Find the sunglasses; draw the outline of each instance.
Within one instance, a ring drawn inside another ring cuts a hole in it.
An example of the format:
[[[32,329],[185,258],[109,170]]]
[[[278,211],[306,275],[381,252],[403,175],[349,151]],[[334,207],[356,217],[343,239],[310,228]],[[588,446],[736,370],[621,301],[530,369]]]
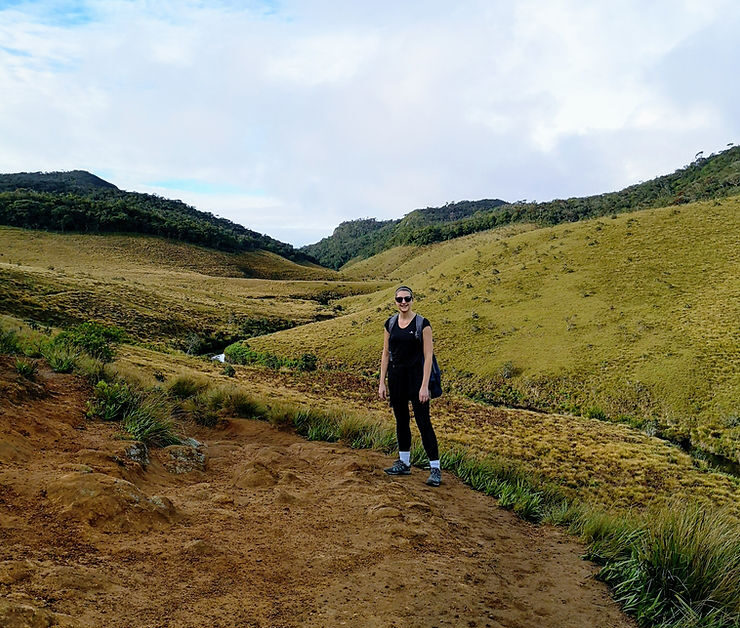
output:
[[[401,303],[405,302],[406,303],[410,303],[414,297],[410,296],[395,296],[395,301],[400,304]]]

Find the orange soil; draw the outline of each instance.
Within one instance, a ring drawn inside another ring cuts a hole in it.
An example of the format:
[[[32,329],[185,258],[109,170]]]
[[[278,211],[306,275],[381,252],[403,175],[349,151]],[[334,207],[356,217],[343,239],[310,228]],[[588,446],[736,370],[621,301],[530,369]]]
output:
[[[40,370],[36,386],[27,386],[13,371],[11,361],[0,358],[0,626],[54,626],[158,627],[169,626],[285,626],[430,627],[434,626],[549,627],[626,627],[634,624],[622,615],[603,585],[594,579],[595,567],[579,558],[584,548],[556,529],[529,525],[448,475],[438,490],[425,486],[426,473],[417,470],[409,477],[392,479],[381,472],[390,460],[377,453],[312,442],[257,421],[228,420],[219,428],[194,433],[207,447],[206,469],[178,475],[166,471],[163,450],[153,452],[147,469],[125,457],[126,442],[113,439],[117,426],[87,421],[83,416],[89,389],[80,379]]]

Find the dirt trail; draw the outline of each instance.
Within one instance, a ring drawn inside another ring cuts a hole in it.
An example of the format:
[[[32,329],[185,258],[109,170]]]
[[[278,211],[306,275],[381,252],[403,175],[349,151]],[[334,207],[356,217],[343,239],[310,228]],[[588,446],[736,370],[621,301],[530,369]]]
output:
[[[163,466],[165,451],[155,452],[146,470],[125,456],[126,443],[112,439],[116,426],[87,422],[83,416],[87,388],[72,377],[43,372],[38,377],[50,395],[13,402],[7,393],[0,402],[0,626],[104,626],[108,627],[219,626],[284,626],[429,627],[433,626],[550,627],[632,627],[594,577],[595,567],[579,559],[582,548],[558,530],[528,525],[447,474],[438,490],[425,486],[426,472],[415,470],[411,477],[389,478],[381,470],[391,461],[377,453],[312,442],[257,421],[229,420],[222,428],[194,434],[207,444],[206,470],[174,475]],[[0,378],[13,379],[9,365],[0,363]],[[11,381],[5,392],[19,387]]]

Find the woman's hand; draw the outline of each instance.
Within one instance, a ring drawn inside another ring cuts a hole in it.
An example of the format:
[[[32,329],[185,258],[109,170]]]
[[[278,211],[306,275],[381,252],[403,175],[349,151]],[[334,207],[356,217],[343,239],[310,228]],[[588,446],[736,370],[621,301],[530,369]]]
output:
[[[428,386],[426,387],[422,386],[420,389],[419,394],[419,400],[421,404],[428,402],[430,399],[430,394]]]
[[[380,400],[386,400],[387,396],[386,382],[382,381],[381,381],[379,385],[378,394]]]

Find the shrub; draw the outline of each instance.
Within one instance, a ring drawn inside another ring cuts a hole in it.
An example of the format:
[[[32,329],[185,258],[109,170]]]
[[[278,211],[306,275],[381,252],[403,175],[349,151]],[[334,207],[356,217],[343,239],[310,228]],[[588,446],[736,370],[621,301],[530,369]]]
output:
[[[236,371],[234,367],[230,364],[226,363],[228,364],[224,364],[222,371],[222,374],[228,377],[233,377],[236,375]]]
[[[32,360],[22,359],[16,359],[14,365],[16,370],[20,375],[29,380],[33,380],[34,379],[38,369],[38,365],[36,361]]]
[[[318,362],[318,357],[314,354],[310,353],[304,353],[297,361],[297,365],[298,370],[303,371],[316,371]]]
[[[512,361],[507,361],[502,364],[499,368],[497,372],[498,377],[502,379],[510,379],[516,375],[517,371]]]
[[[118,421],[137,407],[140,401],[139,397],[124,381],[117,381],[109,382],[102,380],[95,385],[93,400],[89,401],[87,414],[89,418],[97,418],[107,421]]]
[[[283,367],[288,367],[306,371],[315,370],[319,359],[314,355],[309,353],[303,354],[302,358],[296,359],[282,358],[272,353],[257,351],[249,347],[247,343],[242,341],[233,344],[226,347],[224,351],[225,357],[228,362],[236,364],[249,365],[255,364],[265,366],[269,368],[276,369]]]
[[[55,342],[75,346],[80,348],[92,356],[104,362],[111,362],[114,352],[113,344],[125,340],[125,333],[118,327],[106,325],[92,321],[88,321],[62,332],[55,338]]]
[[[606,413],[600,408],[596,406],[591,406],[593,407],[588,408],[586,412],[586,417],[594,419],[601,420],[603,421],[607,419]]]

